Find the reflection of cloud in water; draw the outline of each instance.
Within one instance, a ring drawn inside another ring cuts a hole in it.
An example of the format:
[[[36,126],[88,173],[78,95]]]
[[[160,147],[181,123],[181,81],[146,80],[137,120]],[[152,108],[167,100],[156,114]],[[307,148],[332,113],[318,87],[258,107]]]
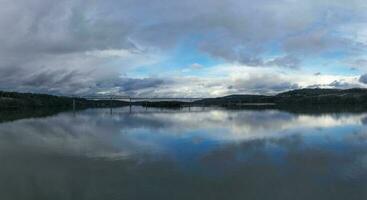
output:
[[[261,111],[231,111],[219,109],[212,109],[201,112],[162,112],[158,111],[146,113],[142,112],[134,113],[128,113],[123,110],[116,109],[111,116],[108,109],[92,109],[76,113],[74,117],[72,113],[63,113],[56,116],[40,119],[27,119],[14,122],[0,124],[0,153],[15,150],[28,152],[33,151],[78,156],[78,155],[98,157],[123,157],[133,154],[155,154],[172,154],[179,153],[183,154],[191,150],[199,154],[214,148],[218,145],[223,144],[240,143],[251,140],[266,138],[282,137],[296,133],[301,134],[308,134],[308,131],[314,129],[319,132],[325,131],[318,128],[334,128],[340,126],[359,126],[366,117],[366,114],[298,115],[273,110]]]
[[[122,110],[114,110],[114,114],[110,115],[109,110],[99,109],[79,112],[74,117],[72,113],[65,113],[42,119],[27,119],[14,122],[0,124],[0,199],[107,199],[273,199],[277,200],[292,199],[308,200],[312,199],[355,200],[366,199],[367,170],[366,127],[361,125],[364,114],[354,115],[350,114],[316,115],[297,115],[276,111],[226,111],[217,109],[193,113],[172,111],[168,112],[155,111],[150,113],[127,113]]]
[[[363,117],[361,121],[363,125],[367,125],[367,116],[365,117]]]

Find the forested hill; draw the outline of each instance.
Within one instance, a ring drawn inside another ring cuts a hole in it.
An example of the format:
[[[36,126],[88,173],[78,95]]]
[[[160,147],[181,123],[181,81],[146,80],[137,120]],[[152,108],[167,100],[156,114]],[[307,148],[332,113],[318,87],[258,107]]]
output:
[[[303,89],[293,90],[277,94],[278,95],[271,95],[267,96],[263,95],[233,95],[215,98],[210,98],[197,101],[194,103],[205,105],[219,105],[223,106],[227,105],[262,104],[269,104],[286,105],[293,104],[306,105],[339,104],[343,104],[352,105],[356,104],[360,105],[365,104],[367,105],[367,89],[357,88],[352,89],[344,89],[346,90],[338,89]]]
[[[279,94],[275,96],[275,102],[279,104],[289,103],[294,104],[348,104],[348,105],[352,104],[356,104],[360,105],[363,104],[367,104],[367,89],[357,88],[352,89],[347,89],[343,90],[337,89],[303,89],[290,91]]]
[[[281,93],[275,96],[291,97],[294,96],[311,96],[330,95],[363,95],[367,94],[367,89],[362,88],[344,89],[346,90],[338,89],[323,89],[318,88],[314,89],[303,89],[293,90]]]
[[[8,92],[0,91],[0,109],[7,109],[30,108],[49,107],[68,108],[72,108],[73,102],[73,98],[68,97],[56,96],[45,94],[23,93],[12,92]],[[76,98],[76,104],[79,108],[86,107],[95,107],[118,106],[122,106],[127,104],[126,102],[118,101],[92,101],[80,98]]]

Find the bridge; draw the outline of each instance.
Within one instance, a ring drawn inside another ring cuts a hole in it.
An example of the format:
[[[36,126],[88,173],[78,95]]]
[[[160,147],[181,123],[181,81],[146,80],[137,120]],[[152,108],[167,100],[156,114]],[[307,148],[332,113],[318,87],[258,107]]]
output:
[[[88,100],[93,100],[97,101],[101,100],[120,101],[128,101],[131,107],[133,102],[142,102],[140,101],[148,102],[167,101],[178,101],[190,103],[195,101],[204,99],[205,98],[200,98],[180,97],[135,97],[120,95],[88,95],[86,96],[77,96],[79,97],[74,96],[73,99],[73,107],[74,111],[76,107],[76,103],[75,98],[80,98]]]
[[[83,99],[92,100],[128,100],[129,102],[140,101],[171,101],[176,100],[186,102],[192,102],[194,101],[203,99],[204,98],[199,98],[181,97],[134,97],[128,96],[112,95],[108,96],[104,95],[100,95],[102,96],[84,96],[78,97]]]

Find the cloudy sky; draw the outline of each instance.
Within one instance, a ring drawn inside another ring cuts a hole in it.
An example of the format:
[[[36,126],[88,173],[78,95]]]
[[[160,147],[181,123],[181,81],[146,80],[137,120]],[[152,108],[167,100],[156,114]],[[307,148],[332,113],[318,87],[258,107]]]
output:
[[[195,97],[218,96],[236,93],[269,94],[291,89],[311,87],[340,88],[367,87],[367,1],[363,0],[195,0],[17,0],[0,0],[0,90],[30,92],[38,92],[62,95],[109,94],[126,94],[134,96]]]

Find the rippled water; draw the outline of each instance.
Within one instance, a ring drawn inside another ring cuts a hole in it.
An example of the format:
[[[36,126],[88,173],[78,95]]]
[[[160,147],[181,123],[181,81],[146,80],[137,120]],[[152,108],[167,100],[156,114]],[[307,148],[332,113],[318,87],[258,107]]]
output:
[[[136,107],[130,113],[129,108],[114,109],[111,114],[109,109],[94,109],[77,112],[63,113],[44,118],[34,118],[2,123],[0,125],[0,199],[9,200],[70,200],[154,199],[163,200],[189,199],[193,200],[238,199],[321,200],[358,200],[367,199],[367,113],[305,114],[295,114],[274,110],[228,110],[216,108],[194,108],[183,110],[147,109]]]

